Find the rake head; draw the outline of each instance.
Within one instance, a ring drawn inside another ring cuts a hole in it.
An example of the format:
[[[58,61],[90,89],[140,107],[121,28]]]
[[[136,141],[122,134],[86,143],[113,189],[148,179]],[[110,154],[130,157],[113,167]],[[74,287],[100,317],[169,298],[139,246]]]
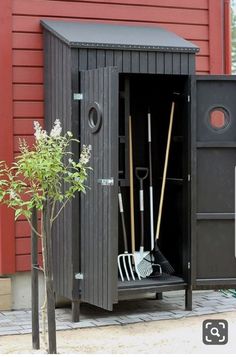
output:
[[[118,255],[117,259],[119,272],[122,281],[126,280],[124,279],[123,270],[124,270],[126,277],[126,278],[128,281],[132,280],[130,279],[135,280],[135,278],[132,265],[132,259],[134,262],[134,255],[130,253],[125,252],[122,254]],[[135,266],[134,268],[138,276],[139,280],[141,279],[139,274]]]

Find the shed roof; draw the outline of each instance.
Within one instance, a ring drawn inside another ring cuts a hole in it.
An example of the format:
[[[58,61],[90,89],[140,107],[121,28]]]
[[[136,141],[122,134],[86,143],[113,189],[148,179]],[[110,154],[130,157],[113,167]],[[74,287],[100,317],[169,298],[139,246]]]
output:
[[[189,52],[196,53],[199,49],[197,46],[175,34],[160,27],[135,26],[127,25],[121,25],[87,22],[71,22],[48,20],[42,20],[41,25],[71,47],[92,48],[117,49],[136,50],[155,51],[182,52]]]

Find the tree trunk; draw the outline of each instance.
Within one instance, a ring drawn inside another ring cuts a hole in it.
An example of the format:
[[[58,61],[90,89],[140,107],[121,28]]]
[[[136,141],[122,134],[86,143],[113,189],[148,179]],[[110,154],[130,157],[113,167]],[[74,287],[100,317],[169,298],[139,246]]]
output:
[[[43,231],[42,231],[44,243],[45,250],[44,251],[44,275],[46,287],[47,301],[47,309],[48,331],[48,348],[49,346],[48,353],[51,354],[57,354],[56,341],[56,333],[55,310],[55,299],[54,295],[53,274],[53,269],[52,246],[51,234],[50,217],[50,213],[51,213],[49,201],[47,199],[43,207]]]

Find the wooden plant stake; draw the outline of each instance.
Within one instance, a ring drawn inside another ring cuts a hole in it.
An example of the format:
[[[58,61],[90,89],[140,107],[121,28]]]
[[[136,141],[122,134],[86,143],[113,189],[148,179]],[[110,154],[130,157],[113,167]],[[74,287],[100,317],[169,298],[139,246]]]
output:
[[[47,309],[48,331],[48,354],[57,354],[56,341],[56,332],[55,309],[55,299],[54,295],[53,274],[53,269],[52,246],[51,234],[50,209],[50,204],[48,198],[43,205],[42,218],[42,238],[43,244],[44,266],[44,276],[46,287],[46,293]]]
[[[39,310],[38,287],[38,247],[37,226],[37,211],[35,207],[32,209],[31,224],[32,228],[31,229],[31,287],[32,319],[32,348],[36,350],[40,349],[39,326]]]

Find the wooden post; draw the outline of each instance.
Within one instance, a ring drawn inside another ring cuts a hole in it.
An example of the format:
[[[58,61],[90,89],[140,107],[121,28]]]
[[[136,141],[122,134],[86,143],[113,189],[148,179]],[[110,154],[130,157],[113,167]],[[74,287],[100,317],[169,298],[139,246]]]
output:
[[[39,327],[39,311],[38,288],[38,238],[36,233],[31,228],[31,288],[32,318],[32,347],[37,350],[40,348]],[[32,208],[31,224],[35,231],[37,231],[37,212],[36,208]]]
[[[47,199],[43,207],[43,228],[42,226],[43,231],[44,249],[45,249],[44,254],[44,274],[46,286],[47,302],[47,309],[48,331],[48,343],[49,347],[48,354],[57,354],[56,341],[56,332],[55,309],[55,299],[54,295],[53,274],[53,268],[52,245],[51,237],[50,214],[50,205]]]

